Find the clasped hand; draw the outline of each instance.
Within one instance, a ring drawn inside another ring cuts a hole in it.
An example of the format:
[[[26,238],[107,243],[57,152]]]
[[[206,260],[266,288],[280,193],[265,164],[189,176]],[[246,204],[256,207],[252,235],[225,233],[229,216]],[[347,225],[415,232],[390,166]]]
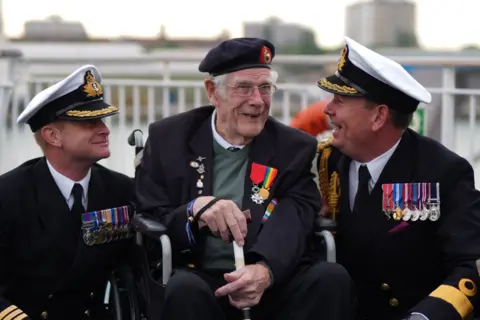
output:
[[[215,236],[219,236],[226,242],[230,242],[230,233],[239,246],[244,246],[244,240],[247,234],[247,219],[251,219],[249,211],[247,212],[242,212],[234,202],[230,200],[219,200],[211,207],[204,212],[199,219],[199,227],[201,228],[207,226]],[[196,198],[193,209],[194,216],[207,204],[215,197],[207,196]]]
[[[260,301],[265,289],[269,287],[271,279],[267,267],[261,264],[256,264],[252,265],[248,265],[233,272],[225,274],[224,278],[228,283],[216,290],[215,295],[218,297],[229,296],[230,304],[239,309],[248,308],[257,305]]]

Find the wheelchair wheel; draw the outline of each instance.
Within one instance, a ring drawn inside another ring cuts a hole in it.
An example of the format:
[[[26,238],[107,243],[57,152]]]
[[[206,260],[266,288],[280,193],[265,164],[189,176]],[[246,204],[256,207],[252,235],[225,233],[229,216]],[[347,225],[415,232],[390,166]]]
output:
[[[111,293],[111,299],[112,311],[114,316],[114,320],[142,320],[140,313],[137,297],[137,292],[133,272],[129,266],[122,266],[114,271],[110,277]]]

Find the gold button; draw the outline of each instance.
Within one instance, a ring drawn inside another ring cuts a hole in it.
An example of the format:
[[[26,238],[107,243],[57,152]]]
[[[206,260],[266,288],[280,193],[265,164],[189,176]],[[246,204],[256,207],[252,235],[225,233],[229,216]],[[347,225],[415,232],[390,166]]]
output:
[[[399,305],[399,301],[395,298],[391,298],[389,302],[392,307],[397,307]]]
[[[94,298],[95,297],[95,293],[93,292],[90,293],[90,298]]]
[[[48,313],[45,311],[44,310],[41,314],[41,318],[43,319],[47,319],[48,317]]]
[[[83,313],[88,317],[90,317],[90,310],[87,310]]]
[[[387,291],[391,289],[390,288],[389,284],[385,283],[383,283],[381,284],[381,288],[383,291]]]

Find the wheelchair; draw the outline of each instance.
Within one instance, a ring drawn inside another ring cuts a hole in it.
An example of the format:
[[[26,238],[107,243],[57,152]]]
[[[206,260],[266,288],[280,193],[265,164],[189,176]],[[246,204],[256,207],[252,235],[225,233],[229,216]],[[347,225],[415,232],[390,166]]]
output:
[[[113,271],[107,284],[104,303],[113,315],[113,320],[159,320],[163,303],[166,286],[172,273],[172,250],[170,240],[167,234],[167,228],[162,224],[136,211],[130,223],[135,236],[131,259],[133,263],[119,267]],[[325,260],[329,262],[336,262],[336,254],[335,241],[333,235],[335,228],[335,222],[320,217],[317,222],[315,237],[318,243],[323,249],[320,253],[319,259]],[[137,128],[128,136],[128,144],[135,148],[135,158],[134,162],[135,170],[140,163],[143,152],[143,132]],[[149,258],[146,242],[160,244],[161,248],[161,260]]]

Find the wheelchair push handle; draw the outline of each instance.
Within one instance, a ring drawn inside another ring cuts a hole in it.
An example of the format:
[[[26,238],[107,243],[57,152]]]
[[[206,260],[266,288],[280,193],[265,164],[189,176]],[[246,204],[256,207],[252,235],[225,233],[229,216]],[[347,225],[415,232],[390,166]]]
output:
[[[134,146],[136,149],[136,153],[137,153],[142,150],[144,145],[143,140],[143,134],[142,130],[138,129],[136,129],[129,135],[128,140],[128,142],[130,146]]]

